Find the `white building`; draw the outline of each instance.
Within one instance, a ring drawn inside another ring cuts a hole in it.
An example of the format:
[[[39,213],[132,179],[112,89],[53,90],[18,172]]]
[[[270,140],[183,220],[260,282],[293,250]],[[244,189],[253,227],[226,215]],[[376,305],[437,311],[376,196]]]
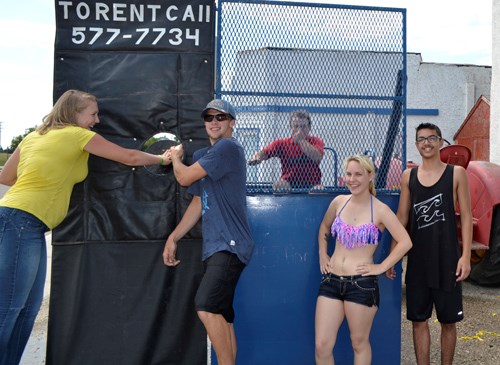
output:
[[[490,94],[492,75],[492,66],[487,66],[429,63],[423,62],[420,54],[410,53],[407,57],[407,74],[408,78],[407,87],[407,159],[411,161],[420,161],[419,155],[414,147],[415,127],[422,122],[430,122],[436,124],[442,129],[443,137],[453,144],[453,136],[467,116],[469,112],[481,95],[490,100]]]

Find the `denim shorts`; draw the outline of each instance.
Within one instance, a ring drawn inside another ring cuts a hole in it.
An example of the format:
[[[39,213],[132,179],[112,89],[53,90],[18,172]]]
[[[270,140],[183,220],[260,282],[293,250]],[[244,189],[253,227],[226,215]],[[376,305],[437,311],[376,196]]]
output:
[[[359,275],[347,276],[340,276],[330,273],[322,275],[318,296],[324,296],[328,298],[352,302],[370,307],[374,306],[379,307],[380,302],[378,280],[376,276],[363,276]]]
[[[221,314],[228,323],[233,323],[235,316],[233,306],[234,295],[237,283],[242,272],[246,265],[239,260],[237,255],[226,251],[222,251],[214,254],[204,261],[204,265],[205,271],[195,297],[195,307],[197,311],[204,311],[217,314]]]

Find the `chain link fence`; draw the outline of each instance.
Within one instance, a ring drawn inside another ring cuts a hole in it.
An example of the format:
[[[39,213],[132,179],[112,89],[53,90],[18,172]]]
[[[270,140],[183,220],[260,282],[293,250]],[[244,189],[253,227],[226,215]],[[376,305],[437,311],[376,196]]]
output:
[[[397,191],[406,156],[404,142],[406,106],[406,9],[345,6],[269,1],[221,1],[218,6],[216,96],[229,100],[237,109],[236,137],[243,145],[249,164],[247,170],[247,190],[249,194],[280,193],[338,192],[343,190],[344,159],[353,154],[369,154],[377,167],[377,191]]]

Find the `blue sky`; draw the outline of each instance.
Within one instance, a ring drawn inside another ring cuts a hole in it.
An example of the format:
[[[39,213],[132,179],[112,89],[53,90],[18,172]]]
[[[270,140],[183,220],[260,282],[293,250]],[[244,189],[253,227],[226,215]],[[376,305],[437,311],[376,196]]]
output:
[[[52,108],[53,60],[55,29],[55,0],[7,0],[0,3],[0,86],[0,111],[1,133],[0,145],[4,148],[8,147],[13,137],[23,134],[26,129],[40,124],[42,119]],[[407,48],[409,52],[421,53],[424,62],[484,65],[492,65],[492,35],[491,30],[492,0],[465,1],[447,0],[368,0],[362,1],[336,0],[317,0],[315,1],[298,1],[305,3],[322,3],[407,8]],[[87,0],[78,0],[74,3]]]

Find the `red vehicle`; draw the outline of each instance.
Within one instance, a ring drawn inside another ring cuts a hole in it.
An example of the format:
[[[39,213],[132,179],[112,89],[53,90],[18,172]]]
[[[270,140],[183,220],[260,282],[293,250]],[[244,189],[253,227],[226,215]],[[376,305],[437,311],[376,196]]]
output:
[[[485,161],[470,161],[471,152],[468,147],[461,145],[449,145],[441,148],[441,160],[446,163],[464,166],[468,175],[473,220],[472,267],[470,279],[480,285],[500,285],[500,165]],[[457,211],[457,218],[459,223],[460,210],[458,206]]]

